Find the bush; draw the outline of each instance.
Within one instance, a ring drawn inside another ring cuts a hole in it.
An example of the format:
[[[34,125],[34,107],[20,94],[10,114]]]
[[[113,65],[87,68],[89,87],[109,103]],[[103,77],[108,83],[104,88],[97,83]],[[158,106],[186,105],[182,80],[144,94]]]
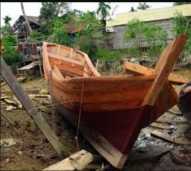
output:
[[[73,42],[72,41],[71,37],[68,34],[65,29],[65,25],[63,20],[60,18],[56,18],[53,23],[53,33],[50,39],[55,43],[62,44],[69,46],[71,46]]]
[[[3,57],[5,61],[8,65],[15,65],[22,60],[22,58],[21,54],[16,51],[14,47],[10,47],[10,48],[4,50],[3,55]]]
[[[3,57],[5,61],[8,65],[14,65],[22,60],[22,58],[21,54],[17,52],[15,48],[16,44],[16,38],[12,35],[7,35],[2,38],[2,42],[4,49],[3,53],[2,54]]]
[[[114,61],[119,59],[120,57],[120,52],[118,51],[112,51],[107,49],[99,48],[96,53],[97,60],[98,59],[108,61]]]
[[[147,23],[142,22],[138,20],[132,20],[132,21],[128,23],[124,36],[126,41],[132,42],[133,48],[130,48],[129,52],[135,57],[138,55],[140,58],[142,55],[142,44],[146,44],[148,48],[146,49],[147,55],[147,56],[152,57],[157,57],[159,53],[160,55],[161,50],[165,47],[167,38],[167,33],[161,27]]]
[[[185,17],[180,13],[176,13],[174,18],[173,21],[173,30],[176,36],[182,33],[186,33],[188,37],[187,42],[185,46],[185,48],[183,58],[181,58],[182,61],[186,61],[191,55],[191,19]]]
[[[29,39],[28,40],[32,42],[37,42],[41,41],[45,39],[45,35],[44,35],[41,33],[37,31],[32,31],[29,36]]]

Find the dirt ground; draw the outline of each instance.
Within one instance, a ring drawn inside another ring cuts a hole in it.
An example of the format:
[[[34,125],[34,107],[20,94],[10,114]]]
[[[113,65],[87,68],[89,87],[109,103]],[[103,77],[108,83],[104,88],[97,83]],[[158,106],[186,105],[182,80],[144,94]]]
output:
[[[178,171],[191,170],[191,126],[180,113],[177,107],[175,107],[161,117],[152,125],[142,130],[129,156],[129,158],[123,170],[126,171],[167,171],[174,170]],[[0,147],[1,145],[0,166],[1,170],[40,170],[56,162],[61,160],[52,147],[24,110],[19,106],[12,93],[6,85],[2,82],[1,87],[1,113],[4,113],[1,116],[1,140],[9,139],[10,140],[7,144],[1,142]],[[65,147],[65,156],[67,156],[78,150],[75,141],[76,130],[66,121],[54,111],[54,105],[48,95],[47,82],[42,78],[33,78],[21,83],[24,88],[30,96],[34,104],[47,120],[57,133],[61,141]],[[178,137],[179,145],[173,142],[169,142],[153,135],[153,131],[157,131],[164,133],[164,132],[173,137]],[[98,155],[94,149],[80,136],[80,147],[90,151],[94,154]],[[95,163],[97,167],[97,171],[106,166],[105,170],[114,170],[104,159]],[[176,159],[178,149],[186,149],[184,152],[185,160],[181,161]],[[191,80],[191,70],[185,70],[183,71],[177,71]],[[34,96],[39,94],[44,95],[43,97]],[[11,102],[3,99],[8,99],[14,102]]]

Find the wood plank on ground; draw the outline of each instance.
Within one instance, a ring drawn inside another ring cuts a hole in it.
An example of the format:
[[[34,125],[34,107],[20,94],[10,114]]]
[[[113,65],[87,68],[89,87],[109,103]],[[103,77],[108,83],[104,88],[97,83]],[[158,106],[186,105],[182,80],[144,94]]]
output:
[[[7,65],[1,56],[1,73],[3,78],[6,82],[10,88],[19,100],[29,115],[34,121],[48,140],[59,155],[62,156],[63,154],[64,147],[63,146],[60,142],[59,139],[49,125],[45,119],[42,115],[42,114],[38,112],[36,108],[34,108],[31,101],[29,97],[18,82],[15,77],[11,70]]]
[[[59,171],[69,171],[80,170],[84,170],[88,165],[90,163],[93,161],[93,155],[89,152],[85,150],[81,150],[71,155],[65,159],[54,164],[42,170],[45,171],[54,171],[52,170]]]

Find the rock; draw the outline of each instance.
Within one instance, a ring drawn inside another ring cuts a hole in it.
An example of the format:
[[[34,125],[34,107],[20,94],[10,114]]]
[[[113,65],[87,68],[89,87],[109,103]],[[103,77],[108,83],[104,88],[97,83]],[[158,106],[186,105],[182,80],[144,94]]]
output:
[[[129,159],[128,159],[129,161],[142,160],[151,160],[155,159],[160,156],[161,156],[166,153],[170,151],[171,148],[161,145],[146,145],[145,147],[141,147],[140,149],[140,147],[133,149],[132,150],[129,154]]]
[[[178,165],[174,163],[172,159],[170,154],[167,154],[165,155],[160,159],[158,163],[155,167],[155,168],[152,169],[152,171],[191,171],[191,168],[187,166],[182,165]]]
[[[172,151],[171,152],[172,158],[174,162],[178,164],[182,164],[187,166],[191,166],[191,148],[187,148],[179,147],[177,148]]]
[[[18,151],[18,154],[21,155],[24,153],[22,151]]]
[[[10,161],[10,158],[8,158],[4,161],[7,163],[11,162]]]
[[[1,139],[0,142],[0,146],[3,147],[9,147],[15,145],[16,143],[15,139],[11,138],[6,138],[8,139]]]

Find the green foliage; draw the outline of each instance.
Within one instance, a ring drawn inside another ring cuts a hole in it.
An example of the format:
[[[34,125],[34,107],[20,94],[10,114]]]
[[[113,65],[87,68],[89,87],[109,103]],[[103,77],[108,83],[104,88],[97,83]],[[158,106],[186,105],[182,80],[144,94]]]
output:
[[[5,16],[4,21],[5,25],[10,25],[11,18],[9,16]]]
[[[147,3],[146,5],[146,2],[140,2],[138,7],[137,8],[137,9],[144,10],[145,10],[150,7]]]
[[[103,37],[102,31],[102,27],[100,22],[96,17],[94,12],[89,12],[89,11],[85,13],[74,10],[76,11],[71,11],[61,17],[58,17],[54,19],[53,23],[52,34],[49,38],[50,41],[61,44],[68,45],[66,46],[78,47],[83,51],[90,55],[94,61],[96,58],[96,52],[98,48],[102,46],[102,35]]]
[[[4,24],[6,24],[2,27],[1,28],[1,32],[2,36],[9,35],[11,33],[12,35],[11,31],[11,27],[10,23],[11,19],[9,16],[5,16],[4,19]]]
[[[178,5],[191,4],[191,2],[184,2],[180,1],[178,2],[174,2],[173,4],[174,6]]]
[[[103,27],[103,32],[105,32],[106,24],[107,17],[111,14],[110,13],[111,8],[109,4],[104,2],[99,2],[99,5],[97,10],[97,14],[100,16]]]
[[[42,6],[40,10],[40,14],[39,19],[41,25],[40,30],[42,32],[47,36],[51,34],[52,30],[52,21],[57,17],[60,15],[62,15],[66,12],[68,11],[69,7],[68,8],[68,3],[64,2],[42,2]]]
[[[184,17],[181,13],[176,13],[174,18],[173,21],[173,30],[176,36],[182,33],[186,33],[188,37],[184,52],[184,56],[183,60],[186,60],[191,54],[191,19],[189,18]]]
[[[132,47],[135,47],[129,50],[130,54],[134,56],[134,57],[142,55],[141,44],[148,44],[146,45],[150,48],[147,51],[148,56],[151,57],[156,57],[161,51],[166,44],[167,34],[161,27],[147,23],[140,22],[139,20],[132,20],[132,21],[128,23],[126,30],[124,34],[125,39],[128,43],[132,43]]]
[[[72,42],[72,39],[67,33],[64,26],[65,26],[64,21],[63,23],[62,19],[58,18],[54,20],[53,25],[53,32],[51,38],[53,42],[66,45],[69,46],[71,46]]]
[[[5,61],[8,65],[14,65],[21,61],[22,59],[21,53],[20,55],[17,51],[16,51],[14,47],[10,47],[10,48],[5,49],[3,53],[3,57]]]
[[[98,59],[100,59],[106,61],[114,61],[119,59],[120,58],[120,54],[122,54],[118,51],[113,51],[115,50],[112,51],[107,49],[99,48],[97,51],[96,55]]]
[[[4,18],[5,26],[1,29],[2,37],[2,44],[4,48],[2,55],[4,59],[7,63],[9,65],[14,65],[18,62],[21,61],[22,58],[20,54],[16,51],[15,47],[17,43],[16,38],[11,31],[11,27],[9,22],[11,21],[11,18],[7,16]]]
[[[99,47],[102,47],[103,41],[102,25],[101,24],[97,19],[95,15],[95,13],[91,12],[86,12],[88,13],[84,13],[80,16],[80,20],[82,24],[83,22],[83,28],[80,33],[79,31],[78,37],[76,41],[76,42],[80,47],[80,49],[86,52],[91,58],[92,56],[92,60],[95,60],[96,58],[96,52]]]
[[[46,21],[51,20],[60,15],[62,15],[66,12],[68,11],[69,7],[68,8],[68,3],[64,2],[42,2],[42,6],[40,10],[40,21]]]
[[[45,39],[45,35],[43,33],[36,31],[32,31],[29,36],[28,40],[31,42],[36,42],[43,41]]]
[[[16,37],[12,35],[6,35],[8,36],[4,36],[2,39],[2,42],[5,49],[8,48],[12,46],[16,46]]]
[[[4,36],[2,39],[2,43],[4,48],[3,54],[2,55],[4,59],[8,65],[12,65],[16,64],[16,63],[21,61],[22,57],[21,56],[16,50],[15,48],[16,44],[16,38],[12,35],[6,35],[8,36]]]

